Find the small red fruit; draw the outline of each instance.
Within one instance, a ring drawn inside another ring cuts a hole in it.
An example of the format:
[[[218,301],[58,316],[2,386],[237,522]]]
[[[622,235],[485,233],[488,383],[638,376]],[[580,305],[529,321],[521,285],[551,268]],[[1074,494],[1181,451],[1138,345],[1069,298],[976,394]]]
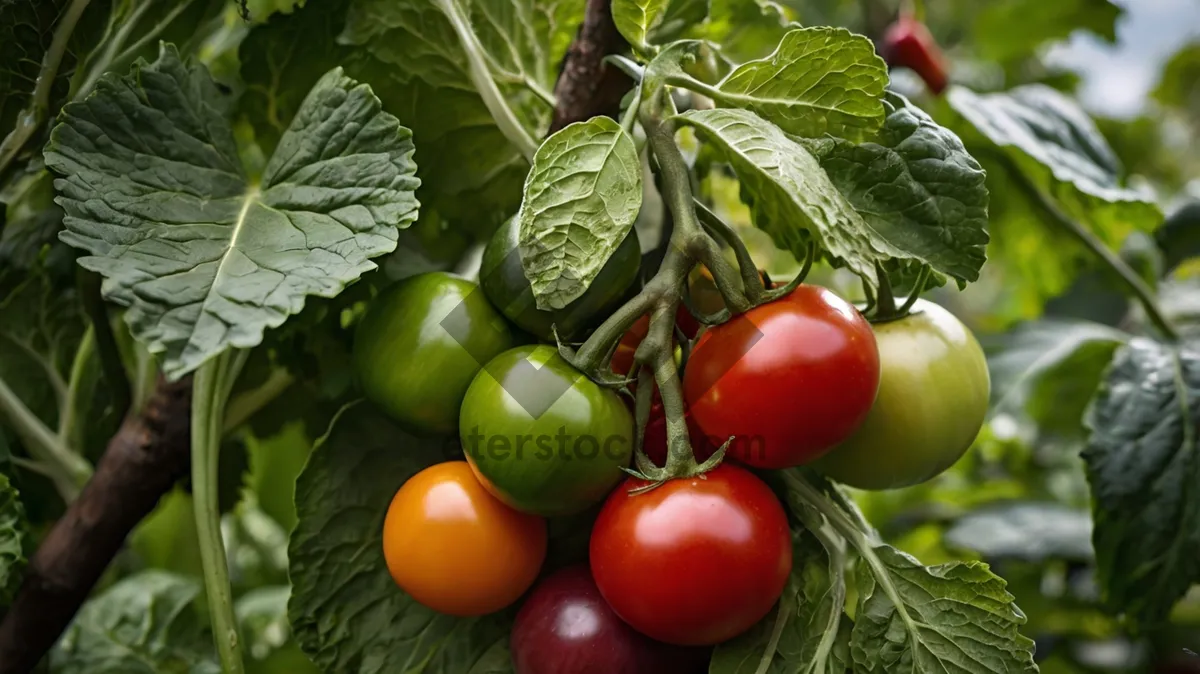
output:
[[[946,62],[936,42],[925,25],[911,16],[901,16],[886,31],[880,50],[881,55],[890,66],[908,68],[919,74],[933,94],[939,94],[946,88],[948,81]]]

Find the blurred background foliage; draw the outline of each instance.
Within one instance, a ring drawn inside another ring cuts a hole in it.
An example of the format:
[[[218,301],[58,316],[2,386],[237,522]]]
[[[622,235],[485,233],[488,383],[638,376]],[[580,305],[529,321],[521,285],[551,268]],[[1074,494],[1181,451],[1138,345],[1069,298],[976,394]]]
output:
[[[1094,581],[1088,487],[1079,453],[1086,437],[1081,418],[1116,344],[1107,334],[1141,318],[1100,266],[1085,264],[1053,279],[1057,252],[1037,237],[1039,215],[1001,171],[989,172],[992,244],[982,279],[961,292],[951,284],[930,293],[976,330],[989,352],[995,397],[991,418],[972,451],[952,469],[927,484],[892,492],[855,494],[861,506],[886,539],[930,564],[967,557],[985,560],[1005,579],[1030,621],[1024,632],[1037,640],[1038,663],[1047,674],[1200,672],[1200,594],[1195,591],[1175,608],[1170,626],[1137,635],[1103,602]],[[1118,157],[1130,183],[1152,190],[1168,222],[1153,234],[1134,234],[1125,239],[1120,253],[1158,287],[1167,310],[1189,331],[1200,325],[1200,265],[1183,261],[1200,253],[1200,35],[1200,4],[1189,0],[928,0],[914,4],[951,60],[951,81],[985,93],[1037,82],[1081,98]],[[431,216],[403,234],[398,252],[335,303],[315,302],[270,341],[274,348],[256,350],[231,405],[232,422],[223,451],[224,530],[237,605],[254,671],[299,674],[316,671],[288,637],[287,533],[296,521],[293,486],[311,448],[339,403],[352,395],[347,358],[351,329],[364,300],[387,281],[432,269],[456,269],[479,232]],[[177,600],[191,622],[204,623],[204,594],[153,574],[163,570],[199,581],[199,559],[188,488],[178,487],[138,529],[72,631],[82,638],[128,619],[129,602],[121,598],[134,580]],[[233,94],[244,93],[238,46],[276,14],[295,12],[295,0],[188,3],[186,21],[170,14],[169,3],[110,0],[91,10],[148,22],[156,17],[171,24],[159,37],[184,41]],[[837,25],[878,38],[899,8],[894,0],[712,0],[712,20],[705,29],[738,45],[731,56],[748,59],[770,50],[783,28],[779,17],[809,25]],[[48,244],[60,218],[43,170],[0,176],[7,218],[0,234],[0,262],[10,264],[37,258],[52,275],[60,247]],[[797,263],[751,225],[734,179],[712,174],[700,188],[727,220],[738,224],[760,264],[773,276],[787,277]],[[13,467],[35,533],[62,510],[44,477]],[[956,129],[954,113],[943,99],[931,96],[910,72],[893,71],[894,86],[944,125]],[[60,316],[27,339],[80,339],[82,317]],[[857,280],[841,271],[817,267],[813,279],[861,300]],[[246,163],[261,166],[261,153],[248,118],[238,127]],[[95,459],[116,422],[97,414],[87,450]],[[1105,92],[1133,87],[1133,101],[1105,107]],[[132,42],[118,54],[125,62],[155,46]],[[0,430],[0,463],[14,461],[7,448],[17,440]],[[1066,339],[1079,346],[1066,359],[1046,357]],[[1162,38],[1147,52],[1145,16]],[[638,222],[644,245],[660,222]],[[21,398],[38,401],[49,393],[32,389]],[[679,33],[695,29],[681,11]],[[508,214],[484,214],[480,222],[498,222]],[[0,367],[36,367],[8,359]]]

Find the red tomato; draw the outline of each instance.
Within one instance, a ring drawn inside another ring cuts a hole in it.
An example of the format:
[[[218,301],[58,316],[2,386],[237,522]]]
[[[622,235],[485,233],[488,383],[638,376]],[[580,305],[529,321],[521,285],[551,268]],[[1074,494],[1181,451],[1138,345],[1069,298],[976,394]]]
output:
[[[871,326],[853,306],[825,288],[803,284],[788,296],[754,309],[703,334],[689,360],[683,382],[685,397],[693,418],[710,438],[735,438],[727,454],[754,467],[777,469],[810,463],[852,434],[866,417],[876,397],[880,380],[879,354]]]
[[[699,674],[708,670],[709,649],[677,647],[657,642],[637,632],[619,618],[601,596],[586,564],[562,569],[539,582],[531,592],[518,613],[512,628],[510,642],[515,674],[663,674]]]
[[[936,42],[925,25],[913,17],[902,16],[887,29],[880,50],[882,55],[889,65],[910,68],[922,78],[933,94],[940,94],[948,84],[947,69],[944,58]]]
[[[781,595],[792,567],[791,539],[784,510],[768,486],[744,468],[724,464],[700,477],[671,480],[648,492],[632,495],[627,492],[647,483],[630,478],[610,495],[595,522],[590,541],[590,564],[599,591],[614,611],[635,629],[659,641],[681,645],[712,645],[739,635],[766,615]]]

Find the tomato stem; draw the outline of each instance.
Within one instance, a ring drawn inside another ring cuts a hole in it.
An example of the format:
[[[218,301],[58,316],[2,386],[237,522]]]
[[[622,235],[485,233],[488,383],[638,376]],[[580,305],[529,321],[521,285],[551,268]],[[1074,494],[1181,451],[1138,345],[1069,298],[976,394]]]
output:
[[[876,263],[876,273],[878,288],[878,294],[876,298],[875,310],[871,320],[889,320],[897,316],[898,311],[889,278],[882,264]]]
[[[1179,340],[1179,332],[1172,322],[1165,316],[1159,306],[1154,292],[1138,274],[1118,255],[1111,250],[1092,232],[1061,209],[1057,203],[1037,186],[1012,162],[1006,162],[1010,173],[1021,186],[1047,214],[1055,222],[1109,266],[1117,275],[1140,303],[1150,321],[1168,341],[1175,342]]]
[[[695,198],[694,205],[701,222],[712,233],[719,237],[734,250],[738,264],[743,290],[747,299],[754,305],[760,304],[765,289],[762,278],[747,247],[731,226],[700,201]]]
[[[244,668],[228,573],[226,553],[220,530],[220,511],[218,501],[218,471],[224,412],[233,384],[244,365],[249,352],[245,350],[226,351],[197,369],[194,381],[194,400],[192,412],[192,474],[194,510],[202,566],[213,632],[223,671],[229,674],[242,674]]]

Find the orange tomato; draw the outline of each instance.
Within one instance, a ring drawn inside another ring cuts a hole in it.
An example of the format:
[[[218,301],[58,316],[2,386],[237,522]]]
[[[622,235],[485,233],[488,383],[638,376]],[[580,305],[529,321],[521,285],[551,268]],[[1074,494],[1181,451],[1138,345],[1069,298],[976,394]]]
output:
[[[454,461],[433,465],[411,477],[395,494],[384,521],[383,546],[388,569],[398,586],[420,603],[439,612],[460,617],[475,616],[495,612],[515,602],[534,582],[546,554],[547,536],[545,519],[516,511],[489,494],[477,480],[465,461]]]

